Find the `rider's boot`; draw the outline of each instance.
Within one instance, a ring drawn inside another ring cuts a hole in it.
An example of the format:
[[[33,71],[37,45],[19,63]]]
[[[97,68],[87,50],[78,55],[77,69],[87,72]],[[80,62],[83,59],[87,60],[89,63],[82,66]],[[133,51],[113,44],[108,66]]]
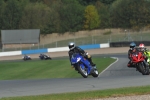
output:
[[[132,66],[131,60],[130,60],[127,65],[127,67],[131,68]]]
[[[127,67],[130,67],[131,65],[132,64],[127,64]]]
[[[97,65],[93,63],[91,58],[88,58],[89,61],[92,66],[96,66]]]

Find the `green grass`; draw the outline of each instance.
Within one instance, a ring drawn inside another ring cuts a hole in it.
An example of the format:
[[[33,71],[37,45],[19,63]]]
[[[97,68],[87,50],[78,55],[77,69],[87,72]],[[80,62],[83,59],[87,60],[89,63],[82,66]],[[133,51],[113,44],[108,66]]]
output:
[[[33,60],[29,61],[15,62],[1,62],[0,65],[0,80],[7,80],[24,79],[41,79],[58,78],[69,78],[78,77],[82,77],[81,75],[76,72],[73,68],[72,69],[69,60],[70,59],[65,59],[63,60],[45,60],[41,61]],[[97,67],[99,71],[100,72],[105,69],[108,65],[115,61],[115,59],[109,58],[93,58],[93,62],[97,64]]]
[[[65,60],[56,60],[38,61],[34,61],[16,62],[1,62],[0,65],[0,80],[5,80],[24,79],[35,79],[54,78],[65,78],[81,77],[73,68],[72,70],[68,59],[63,59]],[[150,86],[143,86],[139,87],[131,87],[115,89],[99,90],[92,91],[78,92],[65,93],[55,94],[51,94],[34,96],[30,96],[14,97],[5,97],[0,99],[1,100],[92,100],[100,98],[115,97],[117,97],[135,95],[150,94]],[[111,58],[105,57],[107,58],[93,58],[93,60],[97,65],[99,72],[103,71],[105,68],[113,62],[116,60]],[[59,71],[59,74],[56,74],[55,71]]]
[[[116,97],[126,96],[137,95],[150,94],[150,90],[149,92],[150,86],[142,86],[140,87],[129,87],[125,88],[113,89],[102,90],[90,91],[81,92],[69,93],[51,94],[47,95],[31,96],[18,97],[14,97],[4,98],[0,99],[1,100],[92,100],[100,98]]]

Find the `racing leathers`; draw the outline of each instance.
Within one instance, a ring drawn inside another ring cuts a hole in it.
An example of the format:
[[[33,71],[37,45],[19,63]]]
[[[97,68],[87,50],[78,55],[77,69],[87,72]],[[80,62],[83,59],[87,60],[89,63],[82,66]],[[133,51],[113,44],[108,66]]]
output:
[[[132,62],[132,56],[131,58],[132,53],[137,52],[137,48],[132,49],[134,50],[129,49],[128,51],[128,55],[129,61],[127,65],[129,67],[135,67]]]
[[[146,61],[147,61],[148,58],[144,52],[148,53],[146,52],[149,51],[147,48],[145,48],[142,50],[139,49],[140,53],[141,51],[143,55]]]
[[[71,63],[71,58],[74,53],[79,53],[80,54],[89,61],[92,66],[96,66],[95,65],[92,61],[91,56],[86,54],[86,52],[84,50],[77,46],[75,46],[75,48],[71,50],[70,49],[68,53],[69,55],[70,61]]]

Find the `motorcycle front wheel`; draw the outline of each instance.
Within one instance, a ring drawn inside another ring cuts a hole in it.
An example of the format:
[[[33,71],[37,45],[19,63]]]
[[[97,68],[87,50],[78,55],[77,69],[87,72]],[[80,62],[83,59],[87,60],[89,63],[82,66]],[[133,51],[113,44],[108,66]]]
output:
[[[94,69],[92,75],[94,77],[98,77],[99,73],[97,69]]]

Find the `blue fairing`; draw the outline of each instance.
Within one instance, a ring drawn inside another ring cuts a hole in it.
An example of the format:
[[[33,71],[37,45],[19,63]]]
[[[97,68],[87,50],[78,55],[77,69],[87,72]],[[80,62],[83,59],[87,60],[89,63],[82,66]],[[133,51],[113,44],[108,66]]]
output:
[[[73,54],[71,59],[71,63],[74,64],[78,63],[79,61],[83,63],[80,63],[80,65],[82,68],[83,70],[86,66],[88,69],[88,74],[89,74],[91,70],[91,66],[89,61],[83,58],[79,53],[74,53],[76,54]]]

